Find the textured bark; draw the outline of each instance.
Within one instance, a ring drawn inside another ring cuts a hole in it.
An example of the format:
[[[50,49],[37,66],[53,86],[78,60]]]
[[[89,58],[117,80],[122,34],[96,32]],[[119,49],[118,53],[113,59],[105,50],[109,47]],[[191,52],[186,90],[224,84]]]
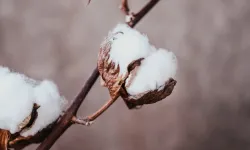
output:
[[[21,129],[20,133],[21,132],[25,131],[31,128],[35,122],[38,116],[37,109],[39,109],[40,106],[35,103],[33,106],[33,108],[31,114],[26,118],[25,119],[19,126],[19,128]]]

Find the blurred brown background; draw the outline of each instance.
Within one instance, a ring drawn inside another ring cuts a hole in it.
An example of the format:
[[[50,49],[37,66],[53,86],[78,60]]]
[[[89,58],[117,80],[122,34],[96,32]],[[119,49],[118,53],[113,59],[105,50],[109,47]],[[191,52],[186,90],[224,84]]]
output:
[[[116,103],[90,127],[72,126],[57,142],[51,150],[163,150],[250,150],[250,79],[249,61],[250,53],[250,0],[163,0],[135,27],[148,35],[152,43],[159,47],[168,48],[176,54],[179,61],[179,68],[177,78],[178,83],[172,95],[166,99],[154,105],[146,106],[139,110],[129,111],[121,99]],[[108,32],[119,22],[123,22],[124,17],[118,8],[120,0],[93,0],[89,6],[85,7],[87,0],[0,0],[0,64],[8,66],[16,70],[37,79],[47,78],[55,80],[63,94],[70,100],[74,98],[96,65],[97,55],[99,45]],[[83,104],[78,114],[84,116],[98,109],[109,97],[107,90],[99,85],[98,81]],[[139,0],[135,1],[130,0],[131,9],[137,12],[148,0]],[[36,145],[31,145],[27,150],[35,149]]]

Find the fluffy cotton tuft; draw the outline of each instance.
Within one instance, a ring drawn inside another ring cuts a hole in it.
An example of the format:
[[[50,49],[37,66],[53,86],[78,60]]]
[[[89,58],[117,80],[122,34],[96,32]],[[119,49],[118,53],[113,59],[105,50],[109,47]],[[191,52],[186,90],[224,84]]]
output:
[[[0,76],[5,75],[10,72],[9,68],[5,67],[1,67],[0,70]]]
[[[152,91],[156,89],[163,88],[165,84],[165,82],[174,77],[176,73],[177,69],[177,61],[176,57],[173,53],[168,51],[164,49],[160,49],[158,50],[147,57],[141,62],[141,66],[138,69],[136,75],[133,80],[130,86],[126,88],[128,93],[131,95],[135,95],[141,93],[149,91]]]
[[[21,134],[24,136],[33,135],[54,121],[58,118],[62,111],[65,100],[60,96],[57,87],[53,82],[47,80],[40,82],[36,81],[25,76],[11,71],[7,68],[0,66],[0,129],[8,130],[13,134],[20,131],[19,126],[24,120],[26,118],[31,114],[33,108],[33,104],[36,103],[41,107],[37,110],[38,116],[32,128]]]
[[[115,39],[112,42],[112,46],[109,54],[110,56],[109,60],[113,62],[120,67],[120,74],[124,75],[127,71],[127,66],[133,61],[143,57],[146,57],[155,50],[149,43],[149,41],[147,37],[134,29],[125,24],[118,24],[113,30],[110,34],[112,34],[119,33],[114,36]]]
[[[35,103],[41,106],[37,111],[38,112],[38,116],[35,122],[32,127],[28,130],[20,134],[23,136],[26,136],[33,135],[47,126],[56,120],[60,115],[64,106],[65,102],[65,101],[59,94],[57,87],[52,81],[44,80],[34,88],[34,97]]]

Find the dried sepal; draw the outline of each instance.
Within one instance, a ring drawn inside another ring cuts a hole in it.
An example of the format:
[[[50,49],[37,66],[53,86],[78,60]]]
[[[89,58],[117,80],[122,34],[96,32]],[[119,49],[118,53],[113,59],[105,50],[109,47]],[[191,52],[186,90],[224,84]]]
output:
[[[122,88],[120,94],[121,92],[121,96],[125,102],[129,109],[133,109],[139,107],[137,106],[141,106],[145,104],[150,104],[155,103],[165,98],[171,94],[173,90],[175,85],[176,85],[177,81],[172,78],[170,78],[163,87],[160,87],[163,89],[157,89],[153,91],[150,91],[146,92],[136,95],[132,96],[128,94],[125,88]]]
[[[21,130],[27,126],[31,119],[31,115],[30,115],[24,119],[18,126],[19,129]]]
[[[117,95],[117,91],[119,91],[121,87],[124,83],[125,81],[128,77],[131,71],[133,71],[136,67],[140,65],[140,62],[145,58],[141,58],[130,63],[127,68],[127,73],[125,74],[120,74],[120,69],[119,65],[115,66],[117,65],[111,60],[109,60],[109,53],[111,48],[111,44],[112,44],[109,40],[108,42],[103,44],[99,53],[98,62],[98,69],[100,73],[101,79],[100,81],[101,85],[102,85],[108,88],[112,99],[114,97]]]
[[[7,150],[8,148],[8,142],[10,138],[10,132],[9,131],[0,129],[0,150]]]
[[[34,124],[38,116],[37,110],[41,107],[35,103],[34,103],[32,111],[30,115],[24,120],[22,124],[23,126],[21,129],[20,133],[23,132],[24,132],[30,129]]]
[[[101,79],[101,84],[109,89],[110,94],[111,98],[115,97],[116,92],[120,87],[119,82],[123,80],[124,80],[122,76],[119,75],[119,70],[120,72],[119,64],[117,67],[115,63],[109,60],[109,54],[111,47],[112,42],[107,39],[108,40],[105,40],[100,49],[101,49],[98,56],[98,69],[100,73]]]

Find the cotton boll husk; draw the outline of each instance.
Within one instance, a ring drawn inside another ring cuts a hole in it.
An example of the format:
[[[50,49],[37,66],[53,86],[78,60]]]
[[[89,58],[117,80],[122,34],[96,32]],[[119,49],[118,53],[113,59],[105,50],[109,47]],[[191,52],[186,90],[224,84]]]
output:
[[[141,64],[136,73],[136,75],[133,79],[132,82],[129,87],[126,87],[127,92],[131,95],[135,95],[149,91],[152,91],[161,87],[163,88],[165,83],[171,78],[175,76],[177,68],[177,60],[174,54],[174,53],[171,52],[163,49],[158,50],[147,57],[141,62]]]
[[[8,150],[8,142],[10,138],[10,132],[7,130],[0,129],[0,150]]]
[[[118,24],[113,30],[111,34],[118,33],[112,38],[114,38],[112,42],[111,49],[109,54],[110,56],[109,61],[110,61],[114,62],[116,66],[119,65],[120,69],[119,75],[123,75],[127,72],[127,68],[130,63],[135,60],[146,57],[156,50],[151,46],[147,37],[134,29],[125,24]],[[118,32],[123,32],[121,33]]]
[[[2,68],[1,66],[0,71],[0,123],[0,128],[3,129],[8,130],[13,134],[19,131],[18,125],[28,116],[29,116],[32,110],[33,106],[33,90],[32,86],[31,86],[24,81],[23,77],[19,74],[8,72],[10,71],[6,68]]]
[[[30,129],[21,133],[21,135],[26,137],[27,136],[36,134],[39,131],[46,127],[57,119],[60,115],[66,103],[66,102],[63,97],[60,96],[59,92],[57,87],[52,81],[44,80],[34,88],[34,98],[35,102],[41,107],[37,110],[38,115],[37,120],[36,118],[35,122]]]

